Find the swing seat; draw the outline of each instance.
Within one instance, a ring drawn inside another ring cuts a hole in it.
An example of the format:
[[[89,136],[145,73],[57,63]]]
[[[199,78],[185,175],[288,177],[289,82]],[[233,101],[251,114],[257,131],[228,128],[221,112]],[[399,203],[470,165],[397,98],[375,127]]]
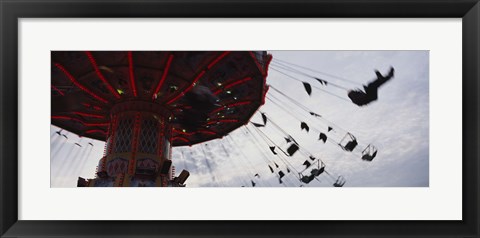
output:
[[[294,143],[295,144],[290,145],[290,146],[287,150],[287,154],[288,152],[289,156],[293,156],[293,153],[294,155],[297,150],[298,152],[299,147],[298,145]]]
[[[77,187],[86,187],[88,184],[87,180],[81,177],[78,177],[77,183]]]
[[[377,149],[372,145],[368,145],[362,152],[362,156],[361,159],[365,161],[371,161],[376,157],[377,153]]]
[[[373,153],[372,155],[368,154],[366,154],[362,156],[362,160],[368,161],[372,161],[375,157],[377,152]]]
[[[336,187],[342,187],[343,185],[344,184],[334,183],[333,186]]]
[[[180,184],[184,184],[186,180],[187,180],[190,175],[190,173],[186,170],[182,170],[182,172],[180,174],[177,178],[178,178],[177,181]]]
[[[349,141],[344,147],[345,150],[350,152],[354,150],[354,149],[358,144],[359,143],[355,140],[351,141]]]
[[[311,172],[311,174],[315,176],[315,177],[320,175],[324,172],[325,168],[326,167],[323,167],[319,169],[313,169]]]
[[[333,185],[335,187],[343,187],[343,186],[346,182],[346,180],[342,177],[344,176],[339,176],[336,181]]]
[[[309,176],[302,176],[301,180],[302,182],[307,184],[311,182],[316,177],[312,175]]]
[[[351,133],[347,133],[340,142],[339,145],[343,150],[350,152],[354,150],[358,144],[358,143],[356,139]],[[346,142],[344,141],[349,141],[344,145],[342,145]]]

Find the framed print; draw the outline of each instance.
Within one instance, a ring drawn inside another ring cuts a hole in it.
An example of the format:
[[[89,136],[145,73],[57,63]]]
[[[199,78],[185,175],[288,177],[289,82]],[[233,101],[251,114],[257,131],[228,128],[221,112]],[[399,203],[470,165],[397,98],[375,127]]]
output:
[[[126,1],[2,1],[1,156],[1,237],[38,236],[147,236],[170,237],[183,236],[254,237],[269,236],[356,237],[365,236],[394,237],[478,237],[478,106],[479,6],[477,1],[303,1],[238,2],[232,1],[146,1],[142,2]]]

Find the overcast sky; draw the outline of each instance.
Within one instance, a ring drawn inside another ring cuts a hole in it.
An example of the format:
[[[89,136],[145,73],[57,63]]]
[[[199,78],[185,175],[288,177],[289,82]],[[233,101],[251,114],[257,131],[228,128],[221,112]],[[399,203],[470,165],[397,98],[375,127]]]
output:
[[[257,130],[251,125],[239,128],[226,137],[193,146],[174,147],[172,159],[178,175],[183,168],[191,173],[186,187],[202,187],[221,186],[238,187],[242,186],[251,187],[253,181],[257,187],[331,186],[340,175],[346,179],[345,187],[424,187],[429,185],[429,51],[268,51],[274,56],[266,83],[273,87],[268,91],[266,102],[251,120],[258,123],[262,122],[259,112],[265,113],[268,118],[267,125]],[[75,187],[78,176],[93,179],[96,165],[103,154],[103,142],[77,136],[64,130],[69,140],[54,133],[59,129],[51,126],[51,175],[52,187]],[[395,77],[380,88],[378,100],[364,107],[358,107],[349,101],[346,89],[360,88],[375,78],[375,68],[386,75],[391,65],[395,68]],[[306,184],[300,182],[298,173],[305,168],[303,164],[310,154],[324,162],[327,173],[321,174],[318,179]],[[312,78],[282,69],[284,61],[312,69],[318,72],[298,68],[301,72],[326,80],[329,84],[323,85]],[[360,143],[353,152],[345,152],[338,144],[347,132],[354,135]],[[299,143],[301,150],[291,157],[283,156],[280,150],[288,147],[284,138],[287,133]],[[361,161],[361,152],[370,143],[378,148],[377,158],[370,162]],[[313,87],[310,97],[306,92],[302,83],[296,80],[307,82]],[[307,108],[321,115],[320,119],[309,114],[301,108]],[[277,92],[273,88],[301,103],[301,107]],[[278,155],[274,155],[267,146],[277,144]],[[306,122],[310,128],[309,133],[300,128],[301,121]],[[327,135],[327,143],[318,140],[320,131]],[[280,185],[278,175],[279,170],[286,174]],[[263,133],[269,136],[264,140]],[[269,165],[275,170],[272,174]],[[327,132],[329,126],[334,130]]]

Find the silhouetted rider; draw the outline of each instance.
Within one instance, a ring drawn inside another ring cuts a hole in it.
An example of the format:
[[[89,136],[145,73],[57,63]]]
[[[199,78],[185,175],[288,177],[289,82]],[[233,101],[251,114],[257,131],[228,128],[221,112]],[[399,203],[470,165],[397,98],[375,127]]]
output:
[[[364,86],[364,88],[365,92],[364,92],[360,90],[352,90],[348,92],[348,96],[354,104],[358,105],[359,106],[363,106],[369,104],[369,103],[378,99],[378,88],[393,77],[394,75],[394,69],[392,66],[388,74],[389,75],[383,76],[379,71],[375,70],[376,76],[377,74],[377,79],[371,82],[366,86]]]

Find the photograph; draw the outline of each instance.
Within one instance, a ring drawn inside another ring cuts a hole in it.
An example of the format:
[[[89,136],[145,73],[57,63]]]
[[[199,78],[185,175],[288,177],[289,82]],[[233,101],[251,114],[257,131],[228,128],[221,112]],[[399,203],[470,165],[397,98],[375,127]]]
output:
[[[50,187],[55,188],[94,187],[357,187],[429,187],[429,50],[287,51],[266,50],[262,51],[51,51]]]
[[[1,76],[0,134],[2,139],[0,167],[0,237],[299,237],[479,237],[479,114],[480,0],[352,1],[348,0],[270,1],[217,1],[161,0],[133,1],[49,0],[23,1],[0,0]]]

